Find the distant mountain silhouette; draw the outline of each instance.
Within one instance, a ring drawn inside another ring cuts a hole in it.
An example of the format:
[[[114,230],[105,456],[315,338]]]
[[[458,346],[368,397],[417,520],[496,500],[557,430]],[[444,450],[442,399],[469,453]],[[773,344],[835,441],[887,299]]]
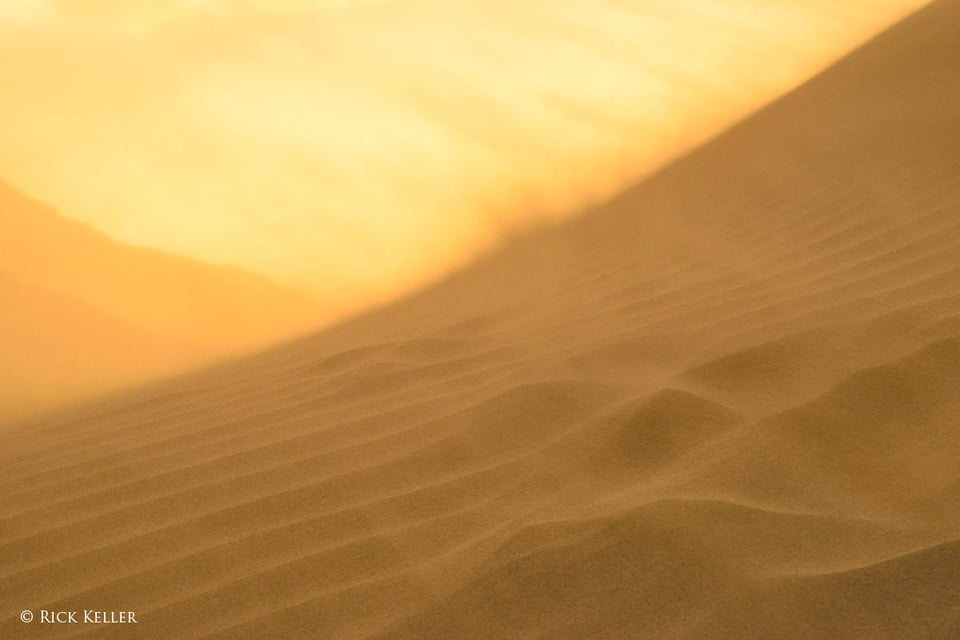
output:
[[[196,361],[201,352],[196,345],[189,345],[148,332],[127,322],[101,312],[77,299],[21,282],[0,272],[0,297],[3,301],[0,325],[0,418],[20,413],[34,407],[58,404],[94,392],[120,385],[133,383]]]
[[[321,323],[321,306],[306,296],[239,269],[215,265],[154,250],[125,245],[83,223],[72,221],[0,180],[0,292],[4,300],[0,315],[4,333],[0,341],[0,376],[5,382],[0,401],[0,417],[12,406],[30,405],[29,398],[52,401],[146,377],[179,366],[261,346]]]

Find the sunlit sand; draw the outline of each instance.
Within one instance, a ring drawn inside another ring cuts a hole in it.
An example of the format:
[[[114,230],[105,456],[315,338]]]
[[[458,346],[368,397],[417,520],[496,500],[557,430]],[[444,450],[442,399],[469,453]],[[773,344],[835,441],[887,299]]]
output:
[[[941,0],[893,27],[821,74],[694,151],[571,219],[516,235],[434,285],[330,327],[256,353],[0,428],[0,638],[410,639],[495,638],[702,640],[953,640],[960,636],[960,432],[960,76],[956,72],[960,3]],[[120,331],[51,294],[23,288],[24,307],[73,319],[114,335]],[[40,612],[123,612],[127,624],[45,624]],[[288,290],[256,280],[259,293],[290,301]],[[4,291],[23,286],[0,278]]]

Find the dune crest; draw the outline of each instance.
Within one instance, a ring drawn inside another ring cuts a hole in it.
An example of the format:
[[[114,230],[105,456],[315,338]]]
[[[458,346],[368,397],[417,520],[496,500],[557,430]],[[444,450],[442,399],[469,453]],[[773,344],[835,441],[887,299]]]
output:
[[[960,179],[960,79],[955,70],[960,3],[940,0],[786,97],[650,179],[573,222],[520,239],[446,281],[403,301],[261,354],[0,432],[0,638],[36,638],[39,630],[16,619],[22,608],[136,610],[136,627],[45,627],[43,638],[604,638],[790,640],[954,639],[960,629],[956,589],[960,568],[960,436]]]

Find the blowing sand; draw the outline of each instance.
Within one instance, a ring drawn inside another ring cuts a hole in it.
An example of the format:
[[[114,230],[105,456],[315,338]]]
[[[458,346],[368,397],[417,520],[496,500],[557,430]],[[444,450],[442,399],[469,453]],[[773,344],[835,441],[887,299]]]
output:
[[[219,266],[154,250],[123,244],[28,197],[0,180],[0,417],[0,423],[99,393],[178,372],[221,358],[279,343],[329,318],[329,312],[307,297],[237,268]]]
[[[334,329],[250,358],[0,432],[0,638],[548,638],[953,640],[960,637],[960,158],[960,77],[956,72],[960,2],[937,2],[786,98],[651,179],[576,221],[517,241],[437,287]],[[23,624],[22,609],[135,611],[136,625]]]

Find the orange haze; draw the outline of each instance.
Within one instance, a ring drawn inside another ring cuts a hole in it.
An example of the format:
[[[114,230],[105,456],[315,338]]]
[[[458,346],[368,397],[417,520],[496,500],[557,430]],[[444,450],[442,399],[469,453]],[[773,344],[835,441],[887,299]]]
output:
[[[243,267],[314,294],[338,314],[398,294],[459,264],[515,225],[564,214],[606,194],[710,136],[742,115],[790,88],[883,27],[924,3],[917,0],[742,0],[620,1],[608,0],[451,2],[447,0],[366,1],[184,0],[15,0],[0,9],[0,177],[122,241]]]

